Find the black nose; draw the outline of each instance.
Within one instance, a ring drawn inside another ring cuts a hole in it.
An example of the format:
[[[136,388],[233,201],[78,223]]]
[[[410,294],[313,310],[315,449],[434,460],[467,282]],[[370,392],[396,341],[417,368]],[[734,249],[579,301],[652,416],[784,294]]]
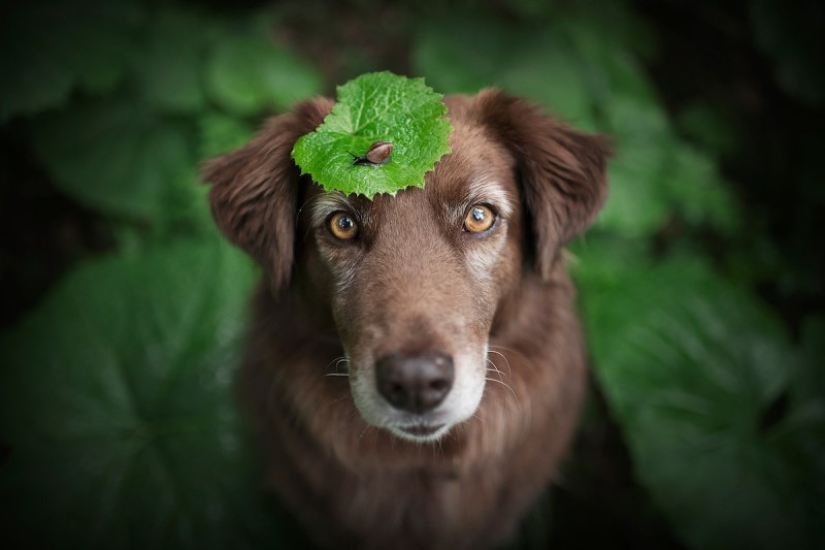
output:
[[[376,380],[379,393],[395,408],[419,414],[433,409],[443,401],[452,387],[454,376],[454,368],[452,358],[439,353],[414,354],[396,353],[385,356],[376,362]]]

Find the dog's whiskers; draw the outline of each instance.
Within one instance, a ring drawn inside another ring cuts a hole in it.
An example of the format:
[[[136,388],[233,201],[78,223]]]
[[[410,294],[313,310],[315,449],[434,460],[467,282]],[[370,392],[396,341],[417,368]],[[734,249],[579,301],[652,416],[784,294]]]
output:
[[[512,374],[512,370],[508,359],[502,352],[492,349],[488,349],[488,354],[494,354],[498,356],[503,360],[508,372],[508,374]],[[494,362],[488,357],[488,361],[492,363],[495,366]],[[508,350],[504,348],[500,348],[506,351],[511,351],[513,350]],[[498,370],[497,365],[495,370]]]
[[[497,348],[500,352],[492,349],[488,350],[488,353],[495,353],[503,357],[507,363],[508,369],[510,368],[509,362],[502,352],[507,352],[512,357],[517,357],[521,359],[519,364],[530,369],[535,369],[536,367],[530,358],[523,353],[515,349],[499,345],[491,345],[490,348]]]
[[[496,373],[501,381],[502,380],[505,373],[504,373],[499,369],[497,367],[489,358],[487,361],[488,362],[490,366],[487,367],[487,371],[491,371]]]
[[[337,358],[329,363],[326,368],[329,368],[334,365],[335,372],[328,372],[323,375],[329,377],[349,377],[349,358],[343,356]]]
[[[492,382],[494,382],[503,386],[509,390],[513,395],[515,398],[519,398],[518,397],[516,393],[511,386],[501,380],[494,378],[489,377],[485,377],[485,380]]]
[[[512,393],[514,397],[518,398],[517,394],[510,385],[503,381],[503,377],[505,373],[501,371],[493,361],[488,356],[487,362],[490,366],[486,367],[488,372],[495,372],[498,377],[494,378],[487,376],[485,380],[498,383],[504,386]],[[499,352],[490,351],[489,353],[495,353],[503,358],[507,365],[508,370],[511,374],[509,363],[504,355]]]

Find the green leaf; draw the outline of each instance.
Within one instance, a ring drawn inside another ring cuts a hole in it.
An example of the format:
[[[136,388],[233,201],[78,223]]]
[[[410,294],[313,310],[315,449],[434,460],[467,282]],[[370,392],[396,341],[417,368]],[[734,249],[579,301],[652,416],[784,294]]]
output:
[[[740,220],[738,205],[726,181],[722,179],[717,166],[712,158],[680,141],[673,149],[667,172],[663,182],[669,201],[689,225],[696,226],[704,224],[712,227],[722,234],[731,235],[739,228]]]
[[[319,94],[321,90],[321,77],[314,68],[291,53],[273,44],[265,21],[257,21],[223,37],[215,46],[209,57],[205,70],[204,83],[208,95],[221,106],[238,115],[253,115],[268,109],[285,110],[297,101]]]
[[[518,44],[518,36],[512,29],[492,19],[476,18],[449,18],[428,22],[419,29],[412,54],[414,65],[417,73],[426,75],[429,82],[438,89],[448,93],[475,93],[485,86],[500,85],[501,74],[513,61],[510,48]]]
[[[257,495],[257,473],[233,396],[232,382],[246,315],[246,303],[256,273],[248,258],[216,238],[212,241],[186,242],[138,256],[109,258],[83,264],[57,285],[41,305],[0,341],[0,439],[11,446],[10,457],[1,472],[2,493],[14,502],[4,536],[6,543],[14,534],[62,548],[261,548],[274,537],[272,519]]]
[[[172,9],[159,12],[148,28],[144,43],[139,51],[135,70],[140,86],[143,99],[152,106],[164,111],[174,113],[188,113],[200,111],[207,104],[201,81],[201,76],[205,65],[208,44],[215,38],[214,25],[211,19],[203,15]]]
[[[631,2],[621,0],[607,3],[590,3],[584,2],[571,4],[564,6],[565,12],[563,17],[556,16],[553,21],[560,32],[565,32],[569,29],[574,29],[574,33],[586,28],[591,37],[600,43],[598,47],[622,55],[630,54],[647,62],[655,61],[660,50],[657,40],[656,29],[645,20]]]
[[[423,187],[425,175],[443,155],[449,152],[448,136],[452,129],[445,117],[446,107],[441,101],[442,96],[425,85],[423,79],[409,79],[386,72],[365,74],[338,88],[338,100],[330,114],[316,131],[300,138],[294,146],[293,157],[304,174],[308,174],[328,191],[337,190],[347,194],[361,194],[371,198],[378,193],[394,194],[399,190],[412,186]],[[393,146],[391,160],[386,164],[375,166],[353,164],[353,156],[363,156],[375,141],[390,142]]]
[[[435,87],[450,93],[474,93],[486,86],[497,86],[511,93],[525,96],[541,103],[570,122],[581,128],[590,129],[594,128],[593,111],[593,98],[587,79],[588,70],[561,36],[547,28],[532,28],[529,33],[492,19],[480,18],[454,18],[428,23],[418,34],[413,56],[417,73],[424,74]]]
[[[611,162],[609,167],[610,195],[604,209],[597,220],[597,225],[629,237],[641,237],[654,233],[668,218],[672,208],[664,198],[661,181],[667,169],[669,150],[673,140],[665,113],[656,105],[637,101],[631,98],[615,98],[610,104],[609,120],[616,139],[617,158]]]
[[[822,457],[825,417],[822,398],[801,400],[792,378],[799,376],[800,354],[791,346],[778,321],[748,295],[693,264],[673,262],[651,270],[631,273],[607,286],[593,285],[582,290],[596,373],[627,439],[637,475],[684,541],[692,548],[820,548],[823,541],[821,488],[811,487],[811,480],[825,479],[825,462]]]
[[[75,88],[98,93],[110,90],[124,78],[131,61],[142,16],[139,6],[130,0],[114,0],[107,2],[92,0],[81,0],[68,4],[60,0],[41,0],[14,4],[0,19],[0,65],[3,69],[3,84],[0,88],[0,122],[19,114],[31,114],[58,106],[66,101]]]
[[[694,143],[709,153],[719,156],[733,156],[739,147],[738,138],[731,114],[723,106],[700,100],[689,103],[681,109],[676,118],[680,133],[686,136]]]
[[[529,97],[541,103],[570,123],[581,129],[594,131],[594,97],[587,79],[587,68],[567,43],[551,32],[537,33],[528,40],[522,39],[520,51],[517,55],[517,59],[509,63],[501,79],[501,84],[503,88],[519,95]]]
[[[38,118],[32,122],[32,136],[35,150],[60,188],[84,204],[109,214],[153,222],[161,222],[176,215],[174,208],[182,199],[187,205],[196,192],[197,166],[195,128],[185,121],[160,117],[140,103],[121,99],[82,103],[69,110]]]
[[[241,146],[250,140],[255,132],[252,125],[246,121],[233,116],[213,111],[204,114],[199,119],[199,127],[200,139],[199,158],[206,158],[214,157]]]

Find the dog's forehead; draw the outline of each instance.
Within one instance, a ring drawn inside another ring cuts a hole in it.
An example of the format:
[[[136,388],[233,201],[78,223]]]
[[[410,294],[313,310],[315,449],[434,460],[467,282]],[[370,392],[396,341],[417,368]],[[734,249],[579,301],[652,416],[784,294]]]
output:
[[[491,136],[489,130],[474,120],[464,108],[450,109],[450,120],[453,127],[449,140],[451,151],[437,162],[434,169],[426,174],[424,188],[410,188],[399,191],[395,196],[377,195],[371,200],[361,196],[333,193],[325,195],[323,200],[315,200],[314,209],[319,216],[337,209],[349,209],[359,212],[363,218],[378,220],[389,210],[400,208],[422,208],[429,204],[440,210],[441,206],[461,208],[473,201],[488,201],[497,203],[505,211],[514,209],[520,198],[515,173],[515,160],[507,148]],[[422,195],[428,198],[424,201],[415,200]]]
[[[443,157],[437,164],[434,171],[429,172],[426,176],[426,188],[432,193],[441,195],[465,192],[468,181],[494,181],[511,179],[513,174],[514,160],[506,148],[491,137],[485,127],[461,120],[453,121],[453,130],[448,141],[452,152]],[[507,182],[499,181],[503,185]]]

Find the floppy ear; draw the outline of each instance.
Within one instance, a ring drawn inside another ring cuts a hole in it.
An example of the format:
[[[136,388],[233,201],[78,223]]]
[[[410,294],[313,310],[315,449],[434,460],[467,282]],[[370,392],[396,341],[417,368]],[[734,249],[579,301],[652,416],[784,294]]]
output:
[[[484,123],[513,154],[517,163],[518,174],[532,223],[537,269],[543,278],[549,277],[561,246],[570,239],[585,230],[592,222],[607,197],[606,161],[612,154],[606,137],[579,132],[559,122],[536,106],[524,100],[493,89],[481,91],[477,97],[478,113]]]
[[[228,239],[252,256],[266,271],[273,289],[276,293],[288,284],[292,269],[300,172],[290,156],[296,139],[318,127],[332,108],[333,102],[325,97],[298,104],[291,112],[270,119],[252,141],[245,146],[205,163],[202,175],[204,181],[212,184],[209,199],[213,216],[219,228]]]

